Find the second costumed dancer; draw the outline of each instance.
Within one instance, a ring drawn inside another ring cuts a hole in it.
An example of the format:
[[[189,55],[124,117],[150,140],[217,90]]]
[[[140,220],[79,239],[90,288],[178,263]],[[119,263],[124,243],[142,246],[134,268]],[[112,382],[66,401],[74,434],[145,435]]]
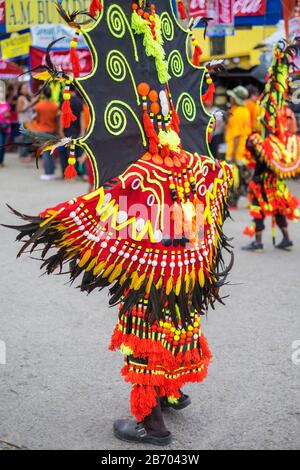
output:
[[[247,145],[254,163],[255,171],[249,186],[250,213],[254,220],[252,227],[247,227],[244,232],[251,237],[255,235],[255,240],[243,249],[260,253],[263,249],[263,232],[265,228],[265,220],[269,215],[272,219],[273,242],[275,246],[275,230],[277,224],[283,235],[282,241],[275,247],[282,250],[291,250],[294,244],[290,239],[288,228],[288,220],[293,221],[299,220],[299,202],[296,197],[292,195],[287,186],[285,179],[296,177],[300,172],[300,140],[298,136],[290,134],[286,129],[285,117],[288,99],[291,93],[291,73],[293,65],[293,61],[300,46],[299,41],[289,44],[283,40],[274,47],[274,58],[266,79],[266,86],[258,104],[258,126],[260,130],[249,137]]]
[[[68,266],[71,281],[79,280],[82,291],[89,292],[109,287],[110,306],[119,305],[118,322],[110,344],[112,350],[121,350],[126,359],[122,373],[126,381],[132,383],[131,408],[134,418],[115,421],[114,429],[115,436],[124,440],[161,445],[170,444],[171,436],[164,423],[162,408],[183,409],[191,401],[181,390],[186,383],[204,381],[212,355],[201,329],[201,318],[216,301],[223,302],[218,291],[226,281],[233,262],[232,248],[221,227],[228,214],[227,197],[232,184],[232,172],[225,162],[215,161],[210,154],[208,139],[214,119],[205,112],[200,90],[213,87],[208,68],[198,66],[200,49],[190,29],[183,29],[177,19],[171,0],[133,3],[127,0],[101,2],[93,0],[90,15],[98,17],[88,33],[80,20],[84,13],[71,14],[58,7],[62,15],[75,30],[71,48],[73,75],[69,76],[48,66],[38,78],[61,80],[65,85],[63,112],[65,121],[74,119],[69,105],[70,83],[78,89],[90,107],[92,119],[87,135],[82,139],[63,142],[72,149],[66,176],[74,176],[74,146],[81,145],[88,154],[94,171],[95,191],[60,204],[32,218],[13,211],[25,221],[24,225],[15,228],[19,231],[18,240],[24,243],[20,254],[28,251],[41,253],[42,267],[47,273],[60,272]],[[76,45],[79,34],[84,34],[93,54],[94,68],[82,87]],[[224,256],[224,249],[228,253],[227,264]],[[60,142],[52,143],[53,147],[60,147]]]

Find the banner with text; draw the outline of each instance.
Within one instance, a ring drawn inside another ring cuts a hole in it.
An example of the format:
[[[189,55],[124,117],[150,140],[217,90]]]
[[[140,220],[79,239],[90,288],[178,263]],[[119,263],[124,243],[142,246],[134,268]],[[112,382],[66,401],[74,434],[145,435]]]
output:
[[[63,50],[57,50],[51,52],[51,59],[54,65],[59,69],[61,69],[68,73],[72,71],[70,59],[70,55],[69,51]],[[92,57],[90,51],[85,49],[78,49],[78,53],[82,72],[82,76],[88,75],[91,72],[93,64],[92,63]],[[30,47],[30,63],[31,69],[45,64],[46,50],[35,47]]]
[[[31,33],[19,34],[16,33],[9,38],[3,40],[0,42],[1,48],[2,58],[8,60],[24,56],[28,56],[31,43]]]
[[[195,17],[209,17],[211,13],[217,23],[217,19],[219,6],[220,3],[222,9],[228,8],[226,5],[227,1],[205,0],[189,0],[190,12],[190,16]],[[245,16],[261,16],[266,14],[267,0],[233,0],[233,12],[234,16],[242,17]],[[228,13],[232,14],[229,7]]]
[[[39,24],[65,24],[65,23],[57,12],[56,9],[54,0],[51,1],[47,0],[5,0],[6,10],[6,32],[13,32],[29,28],[34,25]],[[90,0],[63,0],[62,2],[63,6],[68,7],[70,11],[81,10],[88,10],[90,4]]]

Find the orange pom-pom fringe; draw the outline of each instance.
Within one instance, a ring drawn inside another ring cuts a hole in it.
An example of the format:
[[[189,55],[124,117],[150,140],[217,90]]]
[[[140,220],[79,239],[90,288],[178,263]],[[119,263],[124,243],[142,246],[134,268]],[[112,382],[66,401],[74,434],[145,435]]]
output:
[[[131,412],[136,418],[138,422],[142,422],[149,414],[151,414],[152,410],[157,404],[157,395],[155,387],[151,386],[135,385],[132,390],[131,395],[130,401],[131,405]]]

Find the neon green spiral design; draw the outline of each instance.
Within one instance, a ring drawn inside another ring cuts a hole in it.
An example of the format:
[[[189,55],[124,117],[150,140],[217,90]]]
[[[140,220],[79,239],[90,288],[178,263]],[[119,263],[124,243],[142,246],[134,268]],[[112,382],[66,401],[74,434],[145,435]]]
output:
[[[192,96],[188,93],[184,92],[179,97],[177,103],[176,109],[178,112],[180,105],[181,107],[182,113],[184,117],[187,121],[192,122],[195,120],[197,112],[195,102]]]
[[[170,16],[167,12],[164,12],[161,16],[161,28],[164,39],[168,41],[172,41],[174,38],[174,26],[172,20]]]
[[[131,69],[129,64],[126,58],[120,51],[116,50],[109,51],[106,61],[106,68],[108,73],[112,80],[119,82],[123,82],[126,78],[128,73],[131,79],[134,90],[136,96],[137,104],[139,105],[141,104],[140,99],[135,81],[134,76]]]
[[[174,76],[178,78],[181,77],[184,73],[184,65],[180,52],[177,50],[173,50],[168,59],[169,69]]]
[[[122,134],[125,130],[127,126],[127,115],[125,111],[128,111],[132,116],[136,122],[140,131],[144,147],[148,146],[147,145],[147,141],[145,133],[140,121],[138,117],[127,103],[119,100],[112,100],[107,106],[104,113],[104,120],[105,126],[108,132],[114,136],[118,136]]]
[[[138,63],[138,55],[136,43],[133,32],[125,14],[120,6],[113,4],[108,8],[107,13],[107,22],[108,28],[110,32],[114,37],[118,39],[122,39],[125,35],[127,30],[130,34],[133,46],[135,59]]]

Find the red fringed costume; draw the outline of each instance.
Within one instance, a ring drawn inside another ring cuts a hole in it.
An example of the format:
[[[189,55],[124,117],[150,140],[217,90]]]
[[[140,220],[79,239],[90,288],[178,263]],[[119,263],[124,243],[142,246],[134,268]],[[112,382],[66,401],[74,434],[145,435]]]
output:
[[[217,301],[222,302],[218,291],[226,281],[233,262],[232,248],[222,229],[227,214],[227,198],[232,182],[231,170],[225,162],[215,161],[209,154],[207,139],[208,120],[198,93],[204,78],[210,81],[208,70],[193,65],[193,58],[177,54],[177,47],[183,47],[185,34],[179,26],[173,12],[172,2],[165,0],[144,10],[136,4],[124,0],[116,5],[108,0],[104,4],[93,1],[91,12],[99,11],[100,15],[92,37],[96,52],[109,47],[99,58],[103,62],[97,73],[84,83],[90,94],[84,95],[91,109],[92,121],[88,140],[73,141],[71,145],[83,145],[91,159],[96,183],[95,191],[44,211],[37,217],[29,217],[13,211],[29,224],[18,228],[18,239],[24,242],[21,252],[40,250],[44,269],[48,274],[62,271],[65,264],[69,265],[70,280],[79,280],[82,291],[89,292],[110,287],[110,306],[119,305],[119,319],[109,347],[113,350],[120,349],[126,358],[122,373],[126,381],[132,383],[131,409],[137,420],[142,421],[156,405],[157,396],[165,396],[174,403],[180,397],[180,387],[189,382],[200,382],[205,379],[212,355],[201,329],[201,316]],[[62,15],[73,22],[78,31],[79,23],[74,15],[61,11]],[[227,266],[223,257],[224,248],[231,256]],[[66,119],[72,119],[71,111],[66,103]],[[121,22],[114,24],[112,13],[117,15]],[[78,88],[80,83],[73,77],[68,77]],[[125,92],[121,88],[127,75]],[[64,98],[68,102],[68,91]]]
[[[276,220],[280,228],[287,228],[287,223],[286,219],[294,221],[299,219],[299,201],[289,191],[285,179],[296,177],[300,172],[300,138],[296,135],[292,135],[286,130],[285,121],[286,104],[290,90],[290,72],[293,58],[299,48],[299,43],[288,44],[283,41],[275,46],[273,62],[266,78],[266,86],[259,103],[258,123],[260,130],[249,137],[247,146],[250,153],[249,166],[255,168],[254,175],[249,187],[250,212],[255,222],[253,228],[246,228],[243,234],[251,236],[264,229],[263,220],[270,215],[273,219],[273,228]],[[275,241],[275,234],[272,235]]]

